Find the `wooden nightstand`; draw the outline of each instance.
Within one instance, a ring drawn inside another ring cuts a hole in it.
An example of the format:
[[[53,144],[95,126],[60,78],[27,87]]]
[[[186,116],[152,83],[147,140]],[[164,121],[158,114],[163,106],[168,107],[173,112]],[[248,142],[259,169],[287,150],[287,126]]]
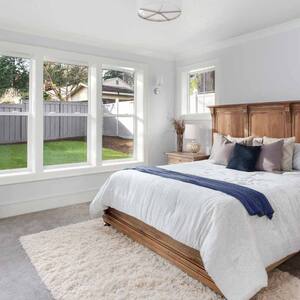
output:
[[[191,162],[195,161],[204,160],[209,158],[209,156],[204,154],[198,153],[180,152],[169,152],[171,153],[166,153],[168,160],[168,164],[175,164],[187,162]]]

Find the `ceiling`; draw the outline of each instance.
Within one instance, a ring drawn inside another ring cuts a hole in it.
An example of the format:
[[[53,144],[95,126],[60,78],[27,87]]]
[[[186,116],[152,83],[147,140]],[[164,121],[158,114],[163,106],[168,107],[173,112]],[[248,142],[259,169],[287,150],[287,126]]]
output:
[[[83,1],[69,0],[52,0],[48,1],[38,0],[0,0],[0,28],[13,31],[21,32],[80,43],[88,44],[105,48],[117,49],[143,55],[166,55],[175,57],[194,48],[199,48],[281,23],[300,17],[300,0],[183,0],[183,14],[179,19],[164,23],[156,23],[148,22],[139,18],[136,13],[136,0],[87,0]]]

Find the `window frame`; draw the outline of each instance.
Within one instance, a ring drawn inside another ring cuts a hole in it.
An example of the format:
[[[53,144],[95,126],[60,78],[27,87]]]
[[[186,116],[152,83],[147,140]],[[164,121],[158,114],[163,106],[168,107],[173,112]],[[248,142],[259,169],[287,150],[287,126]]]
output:
[[[187,120],[211,120],[211,113],[200,112],[192,113],[189,110],[190,103],[189,86],[189,75],[194,73],[210,71],[215,70],[215,104],[219,103],[218,102],[218,85],[217,83],[219,79],[218,70],[218,64],[217,60],[213,60],[209,61],[203,62],[195,64],[179,67],[177,69],[177,78],[178,88],[177,92],[178,94],[176,115]]]
[[[67,64],[84,66],[88,68],[88,97],[87,101],[88,105],[88,112],[86,113],[73,114],[71,113],[53,113],[50,115],[45,114],[43,108],[43,132],[44,130],[44,119],[46,116],[51,117],[60,117],[64,116],[77,117],[85,117],[87,118],[86,123],[87,121],[87,154],[86,161],[81,162],[77,163],[53,164],[54,165],[45,165],[44,160],[44,155],[43,156],[43,170],[63,169],[64,167],[68,168],[86,166],[92,166],[91,159],[90,160],[91,154],[89,153],[93,150],[91,148],[91,144],[88,140],[88,136],[90,136],[89,127],[88,125],[90,117],[91,117],[89,113],[90,111],[91,100],[90,97],[90,79],[89,81],[90,75],[90,68],[89,63],[70,61],[71,60],[65,61],[51,58],[47,59],[43,58],[43,68],[46,61],[61,64]],[[43,150],[45,141],[43,137]],[[44,103],[44,97],[42,99]],[[44,79],[43,77],[43,81],[44,83]],[[43,70],[44,72],[44,67]],[[44,136],[44,131],[43,134]]]
[[[134,135],[133,144],[133,153],[132,157],[128,158],[119,159],[107,160],[103,160],[103,157],[102,159],[103,165],[104,165],[121,162],[121,163],[125,161],[136,161],[137,159],[137,145],[136,141],[137,133],[137,99],[136,95],[137,87],[137,81],[135,71],[135,69],[131,68],[124,68],[112,65],[109,65],[105,64],[107,65],[102,65],[102,70],[105,69],[117,71],[129,71],[134,73],[134,100],[133,113],[131,114],[121,114],[117,113],[118,118],[119,117],[124,117],[133,118],[133,137]],[[106,117],[102,109],[101,111],[102,115],[102,123],[104,119]],[[103,106],[102,97],[101,99],[101,103]],[[103,82],[101,77],[101,79],[101,85]]]
[[[205,112],[199,112],[198,109],[199,105],[198,96],[202,94],[203,95],[214,94],[215,96],[216,92],[217,91],[211,92],[202,93],[195,95],[197,96],[196,103],[196,111],[195,113],[191,113],[191,105],[190,100],[191,96],[189,91],[190,79],[190,75],[197,74],[204,74],[208,72],[214,71],[216,75],[216,70],[215,66],[210,66],[212,67],[208,67],[194,70],[188,72],[188,74],[187,78],[188,82],[187,81],[188,86],[187,105],[187,110],[189,114],[198,114],[202,115],[205,114],[209,114]],[[204,80],[204,86],[206,87],[205,77]]]
[[[6,42],[0,42],[0,55],[15,56],[31,59],[29,97],[28,126],[27,159],[27,168],[21,169],[9,169],[0,171],[0,185],[43,180],[54,178],[66,177],[109,172],[138,165],[143,163],[147,163],[146,139],[147,131],[146,108],[146,98],[145,91],[147,90],[148,66],[145,64],[122,60],[113,59],[97,56],[46,48]],[[87,145],[87,162],[44,166],[43,163],[43,145],[44,141],[43,134],[44,127],[43,98],[43,67],[44,61],[49,61],[74,64],[87,65],[89,74],[88,83]],[[122,70],[134,70],[135,75],[134,114],[134,154],[132,158],[124,159],[106,160],[102,160],[102,127],[103,121],[102,100],[102,69],[107,67]],[[18,48],[18,52],[14,51]]]
[[[31,57],[27,54],[13,51],[0,51],[0,56],[4,56],[21,58],[28,59],[30,63],[29,70],[29,104],[28,111],[24,112],[16,112],[10,113],[0,112],[0,116],[5,116],[3,115],[12,116],[23,116],[27,117],[27,141],[26,146],[27,158],[26,167],[24,168],[20,168],[6,169],[0,170],[0,177],[2,174],[7,175],[11,174],[9,173],[16,174],[17,174],[21,172],[30,172],[32,169],[32,165],[30,162],[32,156],[33,158],[32,148],[32,144],[29,132],[31,131],[31,123],[30,121],[31,117],[32,105],[31,100],[32,86],[31,81],[32,83],[32,70],[33,68],[32,61]]]

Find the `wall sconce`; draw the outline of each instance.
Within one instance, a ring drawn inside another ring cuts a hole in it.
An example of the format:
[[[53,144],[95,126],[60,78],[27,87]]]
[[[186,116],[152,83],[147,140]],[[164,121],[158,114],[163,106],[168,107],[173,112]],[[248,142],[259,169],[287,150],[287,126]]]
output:
[[[163,77],[158,77],[160,78],[157,78],[154,90],[153,91],[155,95],[159,95],[161,91],[161,88],[163,84]]]

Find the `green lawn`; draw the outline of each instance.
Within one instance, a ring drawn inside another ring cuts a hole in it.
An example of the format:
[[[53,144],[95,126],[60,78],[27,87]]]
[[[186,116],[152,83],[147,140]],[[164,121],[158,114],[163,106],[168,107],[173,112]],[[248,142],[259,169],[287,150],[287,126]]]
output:
[[[45,142],[44,147],[44,165],[52,165],[72,163],[78,163],[86,161],[87,154],[86,153],[86,143],[82,141],[75,141],[66,140],[62,141],[53,141]],[[18,168],[22,168],[26,167],[27,155],[27,149],[26,144],[12,144],[10,145],[0,145],[0,170]],[[119,159],[131,157],[126,153],[121,152],[106,148],[103,148],[102,154],[103,160]]]

